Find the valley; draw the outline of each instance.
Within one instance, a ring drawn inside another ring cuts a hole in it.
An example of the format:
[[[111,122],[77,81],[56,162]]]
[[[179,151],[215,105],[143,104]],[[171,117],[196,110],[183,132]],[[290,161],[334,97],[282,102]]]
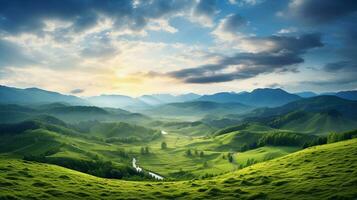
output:
[[[317,184],[318,190],[314,191],[314,198],[323,197],[333,198],[335,194],[347,199],[357,194],[348,191],[356,186],[353,179],[356,172],[353,167],[357,162],[352,158],[356,149],[357,125],[357,102],[334,96],[317,96],[295,100],[280,106],[270,107],[256,107],[239,103],[223,103],[200,101],[193,101],[156,105],[141,113],[135,113],[118,108],[99,107],[91,105],[73,105],[63,102],[53,102],[33,104],[1,104],[0,142],[1,170],[6,172],[1,177],[1,187],[6,192],[0,196],[3,199],[22,196],[14,192],[9,192],[14,188],[21,188],[28,184],[32,184],[31,188],[38,187],[40,198],[94,198],[112,199],[114,195],[120,195],[124,199],[141,199],[143,194],[147,199],[178,198],[226,198],[261,199],[279,198],[278,187],[287,191],[283,194],[304,197],[304,193],[298,192],[308,184]],[[341,192],[320,192],[329,179],[335,179],[333,184],[340,185],[346,171],[354,176]],[[351,154],[344,159],[350,163],[351,168],[337,174],[332,173],[336,166],[347,167],[338,161],[345,157],[342,152],[334,153],[338,149],[351,150]],[[70,192],[70,183],[82,188],[82,192]],[[94,196],[85,191],[92,187],[98,190]],[[304,168],[312,170],[315,175],[307,175]],[[50,183],[52,179],[63,182],[59,184]],[[33,175],[37,170],[41,171],[41,175]],[[332,166],[324,159],[333,160]]]

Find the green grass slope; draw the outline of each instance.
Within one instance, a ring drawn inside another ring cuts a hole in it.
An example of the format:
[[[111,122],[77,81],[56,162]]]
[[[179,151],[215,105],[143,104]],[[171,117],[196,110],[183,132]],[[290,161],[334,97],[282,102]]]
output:
[[[13,159],[2,156],[0,164],[0,199],[238,199],[355,199],[357,195],[357,138],[346,141],[309,148],[280,158],[254,165],[235,172],[205,180],[199,180],[172,182],[141,182],[114,180],[99,178],[57,166]]]
[[[315,113],[299,111],[289,113],[285,115],[280,116],[276,118],[271,122],[269,123],[272,127],[282,129],[294,131],[298,131],[303,133],[312,134],[318,134],[325,135],[331,132],[341,132],[357,128],[357,121],[349,119],[350,118],[345,117],[338,112],[333,110],[329,110],[331,111],[327,111]]]

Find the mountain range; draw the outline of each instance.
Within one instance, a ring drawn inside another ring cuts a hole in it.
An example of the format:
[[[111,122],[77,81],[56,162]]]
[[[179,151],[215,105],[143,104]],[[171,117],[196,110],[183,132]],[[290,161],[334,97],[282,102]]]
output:
[[[232,92],[223,92],[207,95],[200,95],[192,93],[184,94],[180,95],[162,94],[143,95],[136,98],[124,95],[101,95],[82,98],[72,95],[66,95],[59,93],[36,88],[30,88],[22,89],[4,86],[0,86],[0,104],[19,104],[23,105],[36,104],[45,104],[58,102],[65,103],[72,105],[91,105],[101,107],[105,107],[120,108],[132,111],[136,111],[149,110],[161,105],[173,103],[178,103],[194,101],[212,102],[219,103],[238,103],[253,107],[274,107],[281,106],[288,103],[305,98],[308,98],[321,95],[308,91],[299,93],[289,93],[281,89],[262,88],[256,89],[251,92],[242,92],[238,93]],[[351,100],[357,100],[357,91],[340,91],[342,92],[328,93],[323,93],[322,95],[329,95],[341,97],[341,98]]]
[[[211,95],[204,95],[196,100],[203,101],[210,101],[222,103],[233,102],[241,103],[252,106],[259,107],[273,107],[282,105],[302,98],[297,95],[291,94],[281,89],[261,88],[263,89],[256,89],[251,92],[231,93],[224,92]]]

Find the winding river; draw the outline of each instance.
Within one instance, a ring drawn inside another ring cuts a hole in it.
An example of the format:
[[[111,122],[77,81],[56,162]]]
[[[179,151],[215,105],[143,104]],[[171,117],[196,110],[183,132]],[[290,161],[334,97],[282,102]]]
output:
[[[137,161],[136,158],[133,158],[132,163],[133,168],[138,172],[141,173],[139,172],[143,172],[143,169],[136,164]],[[165,178],[161,176],[152,172],[148,171],[148,173],[149,175],[157,180],[162,180]]]

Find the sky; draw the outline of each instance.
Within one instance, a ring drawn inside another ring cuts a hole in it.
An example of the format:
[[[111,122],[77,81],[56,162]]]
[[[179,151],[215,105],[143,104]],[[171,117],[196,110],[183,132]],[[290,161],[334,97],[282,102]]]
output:
[[[135,96],[144,94],[163,93],[179,94],[192,92],[202,94],[207,94],[225,91],[237,92],[267,87],[284,89],[291,92],[304,91],[324,92],[357,89],[357,1],[352,0],[157,0],[32,0],[0,0],[0,84],[21,88],[34,87],[81,96],[88,96],[104,94],[121,94]]]

